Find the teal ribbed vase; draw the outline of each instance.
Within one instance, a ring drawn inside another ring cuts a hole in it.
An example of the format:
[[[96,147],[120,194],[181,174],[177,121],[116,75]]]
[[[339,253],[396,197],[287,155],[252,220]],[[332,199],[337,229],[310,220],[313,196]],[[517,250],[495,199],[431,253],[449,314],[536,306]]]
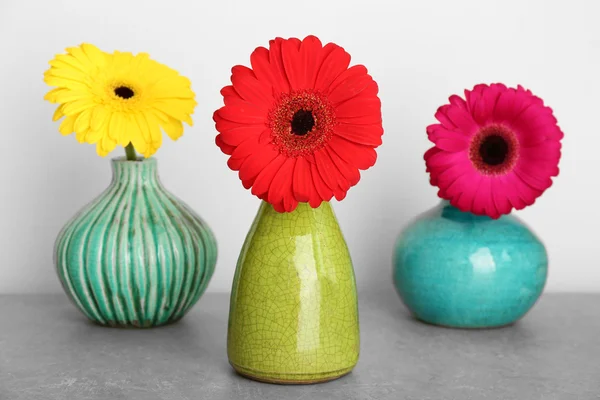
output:
[[[112,160],[113,178],[107,190],[82,210],[63,228],[56,241],[54,258],[57,272],[64,289],[75,304],[88,318],[102,325],[126,327],[153,327],[173,322],[181,318],[198,300],[206,288],[214,270],[217,254],[215,238],[206,223],[184,203],[167,191],[159,180],[156,160],[151,158],[140,161]]]

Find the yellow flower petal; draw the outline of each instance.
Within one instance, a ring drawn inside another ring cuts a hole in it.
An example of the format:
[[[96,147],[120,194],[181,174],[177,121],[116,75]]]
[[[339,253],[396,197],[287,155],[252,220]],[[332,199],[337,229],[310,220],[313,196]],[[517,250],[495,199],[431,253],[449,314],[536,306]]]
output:
[[[103,105],[99,105],[94,107],[91,119],[90,124],[91,129],[96,130],[100,130],[103,126],[108,124],[109,118],[110,117],[109,112]]]
[[[86,138],[86,142],[91,144],[95,144],[96,143],[106,135],[108,135],[106,124],[104,127],[98,130],[95,130],[91,128],[90,129],[87,133]]]
[[[134,120],[137,125],[138,128],[142,135],[143,139],[147,142],[151,142],[152,140],[149,128],[146,120],[143,113],[138,113],[134,115]]]
[[[162,143],[162,133],[160,127],[160,123],[157,117],[152,113],[145,113],[144,116],[147,122],[151,139],[151,142],[156,143]]]
[[[55,111],[52,118],[53,121],[57,121],[63,117],[64,115],[62,111],[63,106],[62,104],[58,106]]]
[[[54,76],[49,74],[44,76],[44,81],[47,85],[56,87],[67,88],[77,90],[89,90],[89,86],[81,82],[63,78]]]
[[[62,91],[58,92],[54,95],[55,102],[63,103],[67,103],[88,98],[91,100],[91,97],[89,93],[83,91],[79,91],[66,89]]]
[[[171,117],[185,122],[190,125],[193,123],[191,118],[189,114],[193,112],[194,106],[194,100],[189,100],[169,99],[171,100],[160,101],[154,102],[154,107],[164,113],[165,113]]]
[[[75,131],[76,135],[76,140],[80,143],[85,143],[86,141],[87,130],[83,131]]]
[[[79,61],[74,57],[68,54],[60,54],[56,56],[54,60],[51,60],[49,64],[53,67],[53,63],[55,60],[67,65],[77,70],[84,72],[86,72],[88,68],[87,68]]]
[[[133,116],[126,119],[126,129],[128,133],[128,138],[129,140],[137,151],[143,154],[147,153],[148,142],[144,138],[143,134],[135,120]]]
[[[126,116],[119,112],[116,112],[112,114],[109,126],[109,137],[120,145],[124,147],[128,145],[130,141],[126,127]]]
[[[82,99],[67,103],[66,103],[63,108],[64,115],[71,115],[78,114],[83,111],[94,106],[94,104],[91,100],[87,99]]]
[[[47,75],[55,77],[73,81],[83,84],[87,84],[87,78],[86,74],[76,70],[72,69],[65,69],[51,68]]]
[[[79,114],[76,121],[74,125],[75,132],[78,134],[81,132],[86,132],[89,130],[91,117],[92,113],[92,109],[87,109]]]
[[[67,116],[62,122],[59,127],[59,132],[63,135],[70,135],[74,130],[74,125],[77,116],[73,116]]]
[[[86,69],[93,68],[94,68],[94,65],[86,55],[81,46],[77,46],[79,47],[70,47],[66,49],[68,53],[78,60]]]
[[[57,102],[56,97],[59,93],[66,91],[67,91],[67,89],[61,88],[57,88],[49,91],[44,97],[44,99],[53,103],[55,103]]]
[[[100,156],[104,157],[105,156],[112,151],[113,151],[116,146],[116,142],[111,139],[110,137],[106,136],[104,136],[97,144],[96,146],[97,152]]]
[[[87,43],[82,43],[81,47],[83,51],[94,66],[98,68],[102,68],[105,66],[107,59],[106,54],[100,50],[95,46]]]
[[[183,124],[178,120],[172,118],[167,122],[160,122],[163,129],[172,140],[176,140],[183,135]]]

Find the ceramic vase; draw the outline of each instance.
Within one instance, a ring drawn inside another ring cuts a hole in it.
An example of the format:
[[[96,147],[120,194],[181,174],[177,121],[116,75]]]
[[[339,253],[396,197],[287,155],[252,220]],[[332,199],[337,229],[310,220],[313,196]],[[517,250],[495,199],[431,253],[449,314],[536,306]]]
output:
[[[206,223],[184,203],[167,191],[159,180],[156,160],[152,158],[139,161],[112,160],[113,179],[106,191],[79,212],[61,231],[56,241],[54,258],[57,272],[65,291],[79,309],[90,319],[98,324],[120,327],[153,327],[177,321],[196,303],[206,288],[214,270],[217,255],[215,238]]]
[[[229,362],[238,373],[259,381],[292,384],[314,383],[331,380],[349,373],[357,362],[359,354],[359,333],[356,285],[351,259],[342,233],[329,203],[325,202],[316,210],[301,202],[295,211],[288,213],[277,213],[269,203],[263,202],[248,234],[239,258],[232,288],[227,342]]]
[[[515,216],[505,215],[496,220],[461,211],[443,201],[440,205],[418,217],[400,236],[396,244],[394,259],[394,282],[400,296],[407,307],[419,319],[430,324],[461,328],[487,328],[508,325],[523,317],[532,307],[543,291],[547,275],[547,254],[544,246],[531,230]]]

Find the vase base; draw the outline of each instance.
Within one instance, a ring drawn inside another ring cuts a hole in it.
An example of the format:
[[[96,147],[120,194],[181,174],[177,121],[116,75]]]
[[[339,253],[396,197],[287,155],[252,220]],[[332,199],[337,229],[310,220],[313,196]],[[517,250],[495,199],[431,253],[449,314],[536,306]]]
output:
[[[518,320],[513,321],[509,322],[493,323],[486,324],[482,323],[477,323],[469,324],[461,323],[439,322],[435,322],[414,316],[417,321],[430,325],[443,328],[451,329],[474,330],[487,330],[500,329],[504,328],[509,327],[515,324]]]
[[[89,321],[96,325],[104,328],[125,329],[134,329],[132,330],[141,329],[150,329],[155,328],[162,327],[174,324],[180,321],[184,317],[179,317],[179,318],[168,320],[164,322],[154,323],[150,321],[142,323],[136,322],[126,322],[110,321],[105,323],[98,321],[90,319]]]
[[[348,374],[353,370],[354,366],[347,368],[329,372],[301,374],[285,374],[257,371],[235,365],[231,363],[232,366],[237,373],[245,377],[259,382],[284,385],[305,385],[323,383],[338,379]]]

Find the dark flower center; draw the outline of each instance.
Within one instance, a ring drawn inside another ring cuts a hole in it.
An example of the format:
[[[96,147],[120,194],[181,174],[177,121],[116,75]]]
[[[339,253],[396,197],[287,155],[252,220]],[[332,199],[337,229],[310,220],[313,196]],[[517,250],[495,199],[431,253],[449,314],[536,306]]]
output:
[[[291,123],[291,131],[294,135],[303,136],[312,131],[315,124],[315,120],[312,111],[308,110],[301,109],[296,111],[292,118]]]
[[[129,99],[134,96],[134,92],[131,88],[124,86],[120,86],[114,89],[114,91],[115,95],[123,99]]]
[[[336,125],[335,110],[325,95],[319,92],[311,90],[299,90],[288,93],[284,93],[279,96],[268,114],[268,125],[270,129],[272,142],[281,153],[292,158],[311,155],[317,150],[323,148],[333,135],[333,129]]]
[[[490,135],[485,138],[480,145],[479,149],[479,153],[483,162],[491,166],[495,166],[504,163],[508,155],[509,151],[509,145],[503,137],[499,135]]]
[[[488,175],[505,175],[513,170],[519,158],[520,146],[517,135],[512,129],[503,125],[495,124],[484,127],[475,135],[471,141],[469,152],[469,156],[475,168],[481,173]]]

